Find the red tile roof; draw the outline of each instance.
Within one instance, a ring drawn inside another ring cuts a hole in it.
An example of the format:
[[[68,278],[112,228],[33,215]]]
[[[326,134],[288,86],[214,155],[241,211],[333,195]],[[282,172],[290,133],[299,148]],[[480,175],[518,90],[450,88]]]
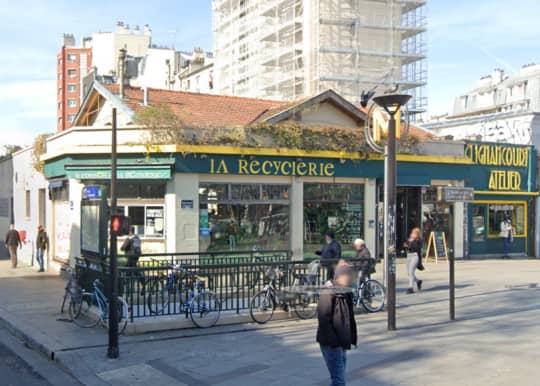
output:
[[[166,103],[172,110],[186,125],[199,126],[235,126],[246,125],[254,121],[269,110],[284,106],[288,103],[286,102],[249,98],[195,93],[163,90],[148,88],[148,105],[155,106]],[[126,87],[124,92],[125,96],[124,103],[134,111],[138,112],[144,109],[143,102],[143,91],[139,88]],[[118,94],[118,85],[107,85],[106,87],[113,93]]]
[[[216,95],[178,91],[173,91],[148,88],[148,105],[155,106],[166,103],[172,110],[186,125],[206,127],[231,126],[242,126],[257,121],[262,121],[301,103],[309,98],[292,102],[230,96]],[[144,96],[141,88],[126,87],[124,91],[125,96],[124,103],[136,113],[144,109],[143,100]],[[409,128],[410,133],[422,139],[434,139],[432,134],[411,124]],[[119,94],[119,84],[104,84],[106,88],[114,94]],[[368,108],[358,107],[361,112],[368,113]]]

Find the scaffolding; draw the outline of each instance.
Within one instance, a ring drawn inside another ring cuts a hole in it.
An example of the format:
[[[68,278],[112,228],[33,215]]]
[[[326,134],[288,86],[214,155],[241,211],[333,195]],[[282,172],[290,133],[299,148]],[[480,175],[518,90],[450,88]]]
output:
[[[426,1],[418,0],[213,0],[213,21],[217,83],[220,93],[235,95],[286,100],[294,100],[314,95],[328,89],[333,89],[355,104],[360,102],[359,97],[362,91],[376,87],[377,93],[393,90],[412,94],[413,98],[408,107],[412,113],[424,113],[427,102],[424,93],[427,78],[425,38],[427,19],[424,13]]]

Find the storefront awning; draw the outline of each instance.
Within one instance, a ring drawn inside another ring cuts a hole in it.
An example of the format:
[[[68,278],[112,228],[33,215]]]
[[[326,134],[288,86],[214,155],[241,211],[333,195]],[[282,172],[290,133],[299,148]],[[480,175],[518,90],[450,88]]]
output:
[[[117,178],[121,180],[157,180],[155,179],[166,180],[170,179],[172,174],[170,165],[145,165],[143,166],[132,165],[128,166],[119,166],[117,170]],[[111,175],[110,167],[106,166],[82,166],[66,165],[65,168],[68,177],[84,180],[106,180],[110,179]]]

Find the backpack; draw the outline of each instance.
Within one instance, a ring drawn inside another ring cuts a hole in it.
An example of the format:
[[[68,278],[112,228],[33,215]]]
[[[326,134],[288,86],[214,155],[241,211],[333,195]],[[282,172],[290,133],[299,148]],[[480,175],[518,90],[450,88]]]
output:
[[[130,245],[130,249],[132,250],[134,254],[139,255],[141,254],[141,242],[140,238],[136,235],[134,235],[131,239]]]

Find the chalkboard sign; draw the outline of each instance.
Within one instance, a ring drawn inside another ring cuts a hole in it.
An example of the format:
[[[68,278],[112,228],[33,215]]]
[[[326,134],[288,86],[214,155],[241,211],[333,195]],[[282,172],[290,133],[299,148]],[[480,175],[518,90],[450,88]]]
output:
[[[427,263],[430,258],[434,258],[437,264],[439,259],[443,259],[448,260],[448,255],[447,248],[446,237],[444,232],[431,232],[429,237],[428,244],[426,250],[425,262]]]

